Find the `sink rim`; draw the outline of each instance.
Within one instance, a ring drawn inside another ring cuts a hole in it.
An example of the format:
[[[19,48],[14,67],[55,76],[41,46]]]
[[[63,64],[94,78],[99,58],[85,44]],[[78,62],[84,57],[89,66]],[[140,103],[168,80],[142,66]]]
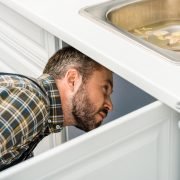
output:
[[[79,14],[83,16],[96,23],[97,25],[97,23],[101,26],[120,36],[122,36],[131,40],[135,43],[133,44],[139,45],[143,48],[147,50],[147,49],[163,57],[163,59],[165,59],[170,62],[177,65],[180,65],[180,52],[176,52],[166,49],[161,48],[151,43],[139,38],[138,37],[123,29],[118,27],[111,23],[112,22],[108,20],[107,15],[114,10],[131,4],[140,2],[145,1],[143,0],[127,0],[129,1],[123,0],[124,1],[119,0],[115,0],[113,1],[109,1],[97,4],[90,6],[85,7],[79,10]]]

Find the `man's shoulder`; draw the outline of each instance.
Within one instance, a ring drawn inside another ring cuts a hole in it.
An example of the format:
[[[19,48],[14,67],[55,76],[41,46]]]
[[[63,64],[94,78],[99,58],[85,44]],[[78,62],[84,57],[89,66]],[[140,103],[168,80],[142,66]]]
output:
[[[27,79],[22,77],[16,76],[0,76],[0,89],[6,90],[11,89],[21,89],[29,87],[31,89],[35,88],[34,87],[32,83],[33,82],[31,82]]]

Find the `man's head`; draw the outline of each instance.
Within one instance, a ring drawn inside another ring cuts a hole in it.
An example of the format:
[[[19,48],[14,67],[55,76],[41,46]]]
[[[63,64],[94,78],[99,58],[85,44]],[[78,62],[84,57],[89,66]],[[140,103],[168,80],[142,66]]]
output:
[[[75,49],[71,47],[67,47],[60,50],[51,57],[46,66],[43,73],[49,74],[54,77],[61,96],[62,105],[64,116],[64,125],[73,125],[85,131],[89,131],[99,126],[104,118],[106,117],[109,110],[112,110],[112,104],[110,96],[112,92],[113,84],[112,76],[112,72],[106,68],[85,55]]]

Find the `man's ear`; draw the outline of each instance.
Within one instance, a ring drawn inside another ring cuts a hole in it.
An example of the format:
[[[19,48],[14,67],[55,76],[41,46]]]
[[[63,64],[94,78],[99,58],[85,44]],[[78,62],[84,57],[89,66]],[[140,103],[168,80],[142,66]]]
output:
[[[82,77],[79,72],[79,71],[74,68],[72,68],[67,71],[65,76],[66,82],[71,91],[75,91],[76,92],[81,84],[82,82]]]

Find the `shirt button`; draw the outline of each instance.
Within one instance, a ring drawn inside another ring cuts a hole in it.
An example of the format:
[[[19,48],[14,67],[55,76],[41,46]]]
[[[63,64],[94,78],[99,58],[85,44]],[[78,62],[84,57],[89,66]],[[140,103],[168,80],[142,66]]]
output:
[[[51,121],[52,120],[48,119],[48,123],[51,123]]]
[[[62,129],[60,125],[56,125],[56,129]]]

